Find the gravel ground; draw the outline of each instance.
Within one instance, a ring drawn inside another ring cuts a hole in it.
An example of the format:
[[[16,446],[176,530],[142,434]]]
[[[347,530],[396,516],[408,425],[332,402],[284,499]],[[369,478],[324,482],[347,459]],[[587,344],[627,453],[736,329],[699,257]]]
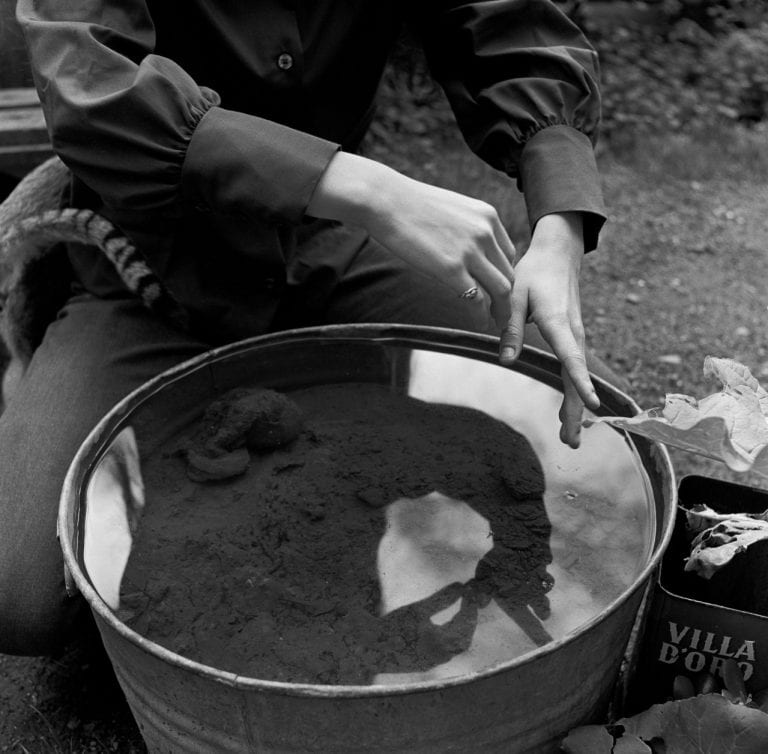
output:
[[[597,251],[586,257],[581,281],[584,317],[592,349],[630,382],[630,395],[643,409],[660,404],[666,392],[683,392],[701,397],[714,389],[701,375],[705,355],[732,357],[742,362],[768,383],[768,295],[765,288],[768,270],[768,161],[762,148],[768,136],[756,134],[745,140],[744,149],[725,156],[715,142],[702,146],[685,139],[635,142],[630,147],[602,151],[601,163],[611,218]],[[108,665],[91,635],[59,658],[0,658],[0,752],[58,753],[81,752],[142,752],[144,747]],[[415,175],[478,195],[496,204],[518,242],[526,242],[520,202],[509,202],[509,182],[481,166],[456,144],[446,151],[428,144],[420,155],[399,147],[389,149],[389,161]],[[673,451],[676,474],[702,473],[746,483],[760,483],[747,476],[738,476],[719,465]]]
[[[763,384],[768,384],[768,293],[765,282],[768,271],[768,155],[764,149],[760,161],[742,165],[732,156],[717,156],[717,144],[699,145],[681,138],[672,143],[649,142],[649,150],[657,148],[657,158],[623,161],[607,156],[602,161],[605,191],[611,215],[598,252],[586,258],[582,276],[583,317],[593,349],[630,382],[630,394],[643,409],[661,405],[666,393],[684,393],[700,398],[719,388],[703,376],[702,366],[706,355],[732,358],[746,365]],[[761,487],[767,481],[749,475],[736,475],[721,464],[672,450],[677,475],[699,473]],[[768,132],[749,135],[748,144],[768,144]]]

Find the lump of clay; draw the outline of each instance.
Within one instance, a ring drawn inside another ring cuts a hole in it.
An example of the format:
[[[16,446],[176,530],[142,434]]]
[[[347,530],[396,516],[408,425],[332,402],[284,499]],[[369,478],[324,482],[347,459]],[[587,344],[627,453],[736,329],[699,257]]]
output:
[[[243,446],[256,450],[272,449],[289,443],[299,435],[303,423],[299,407],[284,395],[272,390],[261,388],[237,388],[228,392],[209,406],[203,417],[205,449],[213,451],[229,451]]]
[[[188,471],[190,478],[196,481],[221,480],[244,473],[248,467],[249,456],[246,449],[262,451],[276,448],[287,444],[297,438],[302,428],[302,416],[299,407],[283,394],[264,388],[237,388],[228,392],[212,403],[205,412],[202,421],[202,430],[195,445],[187,451]]]
[[[244,448],[240,448],[217,456],[209,456],[195,449],[187,450],[187,473],[190,479],[197,482],[217,481],[241,475],[247,470],[250,459],[248,451]]]

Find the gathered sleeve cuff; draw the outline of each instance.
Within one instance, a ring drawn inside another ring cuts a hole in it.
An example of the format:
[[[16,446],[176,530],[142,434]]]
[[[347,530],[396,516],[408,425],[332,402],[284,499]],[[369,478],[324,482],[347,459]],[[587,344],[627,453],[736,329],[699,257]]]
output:
[[[76,11],[53,0],[18,0],[17,15],[25,33],[34,75],[54,150],[80,180],[96,193],[114,217],[145,217],[147,222],[173,222],[190,211],[190,204],[205,211],[275,223],[300,221],[313,189],[338,146],[271,121],[221,108],[218,93],[198,84],[176,62],[155,53],[155,30],[145,0],[105,0],[77,5]]]
[[[298,223],[303,217],[317,183],[339,148],[337,144],[262,118],[214,107],[202,119],[195,130],[188,148],[182,174],[183,197],[199,211],[209,211],[277,223]]]
[[[599,175],[591,142],[586,135],[569,126],[550,126],[533,135],[524,145],[520,158],[518,182],[524,193],[530,227],[534,228],[539,219],[545,215],[558,212],[577,211],[583,213],[583,228],[585,251],[593,250],[597,246],[598,236],[606,218]]]
[[[566,211],[584,211],[585,249],[594,248],[600,228],[605,217],[593,151],[600,119],[599,70],[597,55],[578,28],[550,0],[478,0],[469,4],[461,0],[424,0],[414,18],[434,77],[441,83],[468,145],[486,162],[516,179],[524,195],[532,228],[542,215]]]

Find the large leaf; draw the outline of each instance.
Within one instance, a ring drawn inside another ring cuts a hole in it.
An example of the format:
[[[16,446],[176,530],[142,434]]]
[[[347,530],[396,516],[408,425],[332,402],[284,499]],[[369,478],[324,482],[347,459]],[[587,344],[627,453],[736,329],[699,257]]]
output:
[[[668,754],[765,754],[768,750],[768,714],[756,708],[734,703],[721,695],[712,693],[655,705],[633,717],[619,719],[615,725],[605,727],[592,725],[574,729],[561,744],[562,750],[570,754],[642,754],[650,752],[664,752]]]
[[[625,732],[648,742],[659,739],[664,742],[667,752],[678,754],[764,754],[768,749],[768,716],[760,710],[731,702],[719,694],[707,694],[656,705],[633,717],[619,720],[617,724],[624,727]]]
[[[573,729],[563,741],[560,746],[566,754],[612,754],[614,745],[614,738],[603,725],[586,725]]]
[[[721,390],[699,400],[682,394],[667,394],[664,407],[651,409],[632,417],[603,417],[585,420],[585,425],[602,422],[664,444],[725,462],[732,470],[743,471],[751,470],[768,478],[768,394],[751,374],[747,367],[730,359],[707,357],[704,363],[704,373],[717,379],[721,384]]]

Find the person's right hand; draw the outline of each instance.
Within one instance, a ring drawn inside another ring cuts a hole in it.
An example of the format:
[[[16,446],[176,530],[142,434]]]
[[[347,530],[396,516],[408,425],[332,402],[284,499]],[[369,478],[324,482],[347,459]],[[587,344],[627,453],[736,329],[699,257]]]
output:
[[[318,184],[307,210],[308,215],[359,225],[392,253],[453,290],[458,304],[490,311],[499,328],[506,326],[511,316],[511,294],[514,278],[515,249],[494,208],[485,202],[409,178],[380,163],[340,151],[332,160]],[[479,289],[473,298],[460,298],[462,293],[473,288]]]

